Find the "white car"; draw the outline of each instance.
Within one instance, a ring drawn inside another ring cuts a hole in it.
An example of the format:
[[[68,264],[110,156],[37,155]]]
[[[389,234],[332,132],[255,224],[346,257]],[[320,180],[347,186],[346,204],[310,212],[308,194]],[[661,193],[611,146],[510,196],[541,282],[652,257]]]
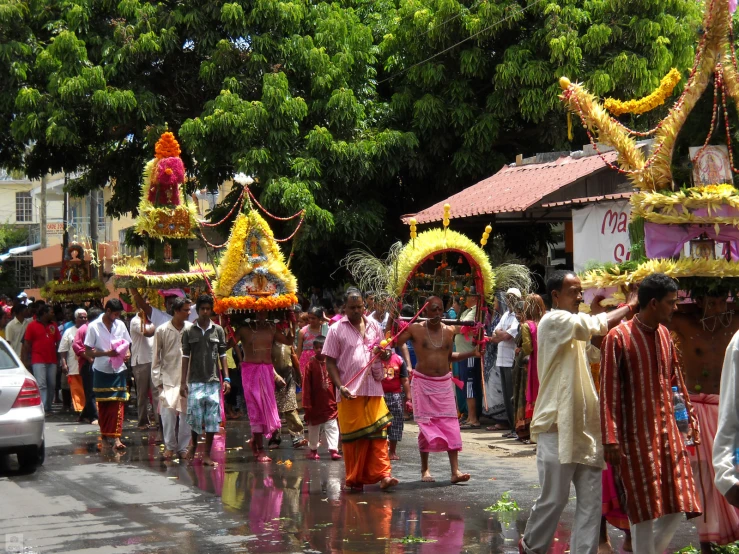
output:
[[[32,470],[38,465],[43,464],[45,453],[44,431],[45,415],[40,393],[36,380],[32,374],[28,372],[18,357],[6,341],[0,337],[0,455],[16,454],[22,470]]]

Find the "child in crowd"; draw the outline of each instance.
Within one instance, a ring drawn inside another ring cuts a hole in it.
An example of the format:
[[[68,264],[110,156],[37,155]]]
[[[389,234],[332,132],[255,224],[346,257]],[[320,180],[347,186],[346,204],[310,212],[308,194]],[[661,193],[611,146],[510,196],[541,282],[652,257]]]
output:
[[[304,437],[304,427],[299,415],[296,394],[296,381],[301,379],[299,368],[295,368],[293,348],[289,346],[275,342],[272,347],[272,359],[274,370],[284,381],[285,385],[276,389],[275,396],[279,414],[285,421],[292,439],[293,448],[301,448],[309,443]],[[280,434],[281,430],[277,429],[269,440],[269,448],[278,447],[281,442]]]
[[[313,343],[315,338],[319,336],[324,336],[327,331],[327,325],[324,330],[324,313],[321,307],[312,307],[308,313],[308,325],[301,328],[298,334],[298,342],[296,352],[299,359],[301,376],[305,374],[305,371],[310,360],[314,355]]]
[[[308,426],[309,444],[310,451],[306,458],[316,460],[320,459],[317,449],[319,441],[320,431],[324,431],[329,452],[332,460],[339,460],[343,458],[338,452],[339,429],[337,420],[338,416],[335,388],[329,377],[322,349],[326,338],[320,334],[313,341],[314,357],[310,360],[303,377],[303,405],[305,412],[305,421]]]
[[[405,362],[397,353],[393,353],[389,359],[383,362],[384,375],[382,381],[385,401],[393,419],[388,431],[389,448],[388,452],[390,460],[401,460],[396,453],[397,443],[402,440],[404,425],[404,408],[411,398],[407,367]]]

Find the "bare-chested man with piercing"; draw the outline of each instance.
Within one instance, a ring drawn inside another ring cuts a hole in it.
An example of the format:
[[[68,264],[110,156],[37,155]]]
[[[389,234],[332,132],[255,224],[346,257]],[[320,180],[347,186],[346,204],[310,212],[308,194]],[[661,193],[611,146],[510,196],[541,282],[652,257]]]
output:
[[[444,309],[442,300],[437,297],[430,297],[425,310],[427,321],[412,324],[405,329],[398,338],[398,344],[404,344],[412,338],[417,360],[411,384],[412,399],[414,418],[419,428],[418,442],[421,458],[422,482],[434,482],[429,469],[429,452],[448,452],[451,467],[452,483],[467,482],[471,476],[460,471],[458,465],[458,454],[462,447],[461,435],[458,421],[454,390],[451,381],[450,362],[480,356],[479,349],[466,353],[452,352],[454,335],[461,332],[460,326],[447,326],[441,322]]]
[[[285,386],[285,381],[275,372],[272,362],[272,346],[275,341],[287,345],[292,345],[294,338],[294,322],[291,321],[287,336],[267,319],[267,312],[256,312],[256,321],[247,323],[239,327],[238,336],[243,346],[244,357],[241,366],[241,374],[245,399],[252,435],[251,446],[257,462],[271,462],[264,449],[263,436],[270,436],[281,427],[275,396],[275,386]],[[289,313],[294,319],[294,313]]]

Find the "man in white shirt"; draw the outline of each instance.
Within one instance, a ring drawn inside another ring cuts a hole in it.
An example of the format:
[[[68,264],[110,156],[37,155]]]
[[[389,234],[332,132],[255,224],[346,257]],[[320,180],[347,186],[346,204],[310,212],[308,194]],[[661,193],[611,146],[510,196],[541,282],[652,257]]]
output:
[[[19,357],[22,355],[22,344],[26,329],[30,321],[28,305],[22,304],[17,304],[12,307],[11,314],[13,318],[7,325],[5,329],[5,338]]]
[[[115,368],[111,359],[118,356],[117,346],[124,341],[130,346],[131,339],[125,324],[119,319],[124,307],[119,299],[111,299],[106,303],[103,315],[88,325],[85,338],[85,354],[88,359],[93,359],[93,387],[98,407],[98,419],[103,440],[113,439],[115,449],[126,449],[121,440],[125,403],[129,398],[125,374],[125,363]],[[130,351],[126,351],[125,357],[130,356]]]
[[[151,368],[152,384],[158,395],[165,447],[164,460],[172,459],[177,452],[184,459],[191,440],[191,429],[186,420],[187,408],[187,400],[180,395],[182,371],[182,335],[191,324],[187,321],[192,303],[188,298],[176,297],[172,303],[173,319],[155,329],[153,359]],[[179,430],[175,431],[177,425]]]
[[[734,508],[739,508],[739,361],[739,332],[732,339],[727,349],[721,376],[718,425],[713,445],[713,463],[715,474],[714,482],[716,487]]]
[[[588,342],[595,336],[603,336],[629,314],[635,313],[638,307],[636,296],[632,294],[627,306],[594,316],[578,312],[582,299],[581,281],[573,271],[558,270],[550,278],[546,285],[554,308],[544,316],[538,326],[538,371],[540,386],[530,429],[532,442],[537,442],[537,464],[541,492],[532,509],[524,535],[519,543],[519,553],[546,554],[551,546],[561,514],[568,502],[571,483],[575,484],[577,504],[570,547],[571,554],[591,554],[598,550],[602,505],[602,470],[606,468],[603,452],[599,402],[589,363],[600,361],[600,351]]]
[[[148,408],[148,396],[151,391],[153,409],[155,414],[157,413],[157,391],[151,387],[152,353],[154,342],[154,333],[156,329],[153,323],[142,316],[143,310],[131,320],[129,328],[132,341],[131,350],[131,365],[136,386],[138,419],[138,430],[147,430],[151,423],[149,419]]]
[[[172,319],[171,310],[172,304],[175,298],[185,298],[184,290],[176,289],[169,289],[158,292],[165,298],[165,312],[159,309],[150,305],[149,301],[142,296],[137,289],[131,289],[134,302],[137,308],[145,313],[147,319],[152,322],[155,328],[159,327]],[[192,323],[197,319],[197,313],[193,304],[187,320]]]
[[[512,400],[513,394],[513,382],[512,373],[514,362],[516,346],[516,340],[519,334],[519,322],[515,314],[515,304],[522,301],[522,294],[518,288],[510,288],[506,293],[507,310],[503,314],[490,339],[494,343],[498,344],[496,362],[500,375],[506,413],[511,434],[515,437],[515,426],[513,404]]]
[[[70,388],[73,411],[78,414],[82,412],[85,406],[85,396],[83,382],[80,372],[78,359],[73,349],[73,343],[76,335],[79,329],[82,325],[87,323],[87,311],[81,308],[74,311],[74,325],[66,330],[62,336],[58,351],[63,375],[62,379],[67,379]]]

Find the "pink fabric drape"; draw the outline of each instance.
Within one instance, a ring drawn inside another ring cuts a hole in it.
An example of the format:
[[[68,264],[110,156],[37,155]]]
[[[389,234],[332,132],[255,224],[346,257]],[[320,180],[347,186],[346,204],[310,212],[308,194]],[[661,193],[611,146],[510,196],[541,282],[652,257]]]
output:
[[[526,394],[526,410],[525,417],[529,418],[533,417],[533,412],[535,403],[538,396],[539,386],[537,355],[538,346],[537,333],[537,324],[531,320],[526,322],[530,330],[532,345],[532,352],[529,357],[528,366],[528,374]]]
[[[735,227],[722,226],[717,234],[713,226],[699,225],[665,225],[648,222],[644,226],[646,254],[648,258],[671,258],[680,254],[685,244],[691,240],[698,238],[704,233],[710,238],[720,242],[729,242],[730,250],[732,259],[739,259],[739,230]]]

